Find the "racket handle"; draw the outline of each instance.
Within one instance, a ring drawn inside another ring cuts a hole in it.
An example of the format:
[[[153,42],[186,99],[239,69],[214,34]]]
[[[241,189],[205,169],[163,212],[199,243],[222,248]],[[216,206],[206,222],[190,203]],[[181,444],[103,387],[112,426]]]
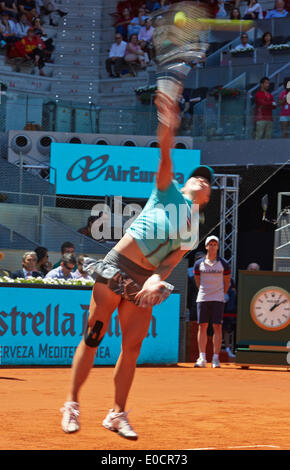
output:
[[[174,102],[175,103],[179,102],[180,99],[182,94],[183,88],[180,82],[173,80],[174,79],[163,77],[165,78],[159,78],[157,81],[157,85],[158,91],[159,91],[165,95],[168,96],[169,100]]]
[[[177,102],[172,100],[171,96],[164,92],[157,89],[157,94],[155,101],[155,105],[157,106],[157,110],[158,121],[162,124],[174,130],[175,131],[179,127],[180,123],[180,110]]]

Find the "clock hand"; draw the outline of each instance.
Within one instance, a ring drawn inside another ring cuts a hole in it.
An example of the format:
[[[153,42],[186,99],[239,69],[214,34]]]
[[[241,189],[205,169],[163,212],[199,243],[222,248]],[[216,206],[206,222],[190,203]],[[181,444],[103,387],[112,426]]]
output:
[[[287,299],[285,299],[279,303],[274,304],[269,310],[270,310],[271,313],[275,308],[284,303],[287,302]]]

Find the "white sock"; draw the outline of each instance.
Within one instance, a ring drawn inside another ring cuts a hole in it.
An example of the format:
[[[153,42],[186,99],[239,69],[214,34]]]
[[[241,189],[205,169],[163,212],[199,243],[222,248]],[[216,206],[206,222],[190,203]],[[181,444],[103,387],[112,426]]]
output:
[[[206,353],[201,352],[199,357],[203,360],[206,360]]]
[[[213,360],[218,360],[219,359],[219,355],[217,354],[213,354]]]

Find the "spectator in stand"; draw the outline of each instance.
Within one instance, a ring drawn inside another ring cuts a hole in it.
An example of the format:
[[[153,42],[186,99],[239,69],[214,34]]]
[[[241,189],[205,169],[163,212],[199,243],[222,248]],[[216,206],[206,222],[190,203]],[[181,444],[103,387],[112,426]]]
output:
[[[30,27],[29,21],[28,20],[26,14],[22,13],[23,14],[18,15],[18,21],[17,21],[15,26],[16,30],[16,34],[18,39],[21,39],[27,35],[28,30]]]
[[[239,8],[236,7],[232,8],[232,9],[230,13],[230,20],[240,20],[241,18],[241,14]]]
[[[79,229],[78,232],[81,233],[81,234],[91,238],[94,238],[92,234],[92,227],[94,222],[100,218],[97,216],[90,216],[87,221],[87,225],[86,226]]]
[[[13,279],[20,278],[24,278],[26,279],[30,277],[43,277],[42,273],[38,271],[36,265],[37,261],[37,257],[36,253],[32,251],[32,252],[25,252],[22,258],[22,269],[15,271],[11,274],[11,278]]]
[[[67,13],[59,9],[56,5],[54,1],[50,0],[36,0],[36,6],[37,14],[40,15],[48,15],[49,17],[49,24],[52,26],[56,26],[58,25],[53,22],[53,16],[55,13],[62,17],[68,14]]]
[[[145,21],[148,17],[149,16],[145,14],[145,9],[142,7],[140,7],[138,12],[138,16],[134,17],[133,18],[131,22],[128,26],[128,33],[129,37],[133,34],[137,34],[138,37],[138,35],[143,25],[144,26],[145,25]]]
[[[169,4],[168,0],[159,0],[161,1],[157,2],[154,3],[152,11],[159,10],[159,9],[168,10],[169,6]]]
[[[70,253],[67,253],[63,255],[63,256],[60,263],[60,266],[48,272],[45,278],[56,279],[63,279],[67,280],[69,279],[73,279],[73,274],[72,274],[76,264],[76,259],[74,255]]]
[[[75,256],[75,247],[73,243],[68,241],[66,242],[64,242],[61,247],[61,256],[63,257],[64,254],[71,254]],[[54,265],[53,266],[54,269],[60,266],[61,260]],[[76,265],[75,268],[76,270]]]
[[[0,264],[0,277],[4,277],[5,276],[10,278],[11,276],[11,272],[7,269],[3,268]],[[4,253],[0,251],[0,263],[2,262],[5,257],[5,254]]]
[[[116,33],[120,33],[125,41],[127,41],[128,37],[128,27],[130,24],[132,20],[132,16],[129,9],[125,8],[122,13],[122,14],[117,20],[115,24],[115,29]]]
[[[42,25],[41,26],[41,21],[39,17],[37,17],[32,19],[32,26],[34,30],[34,33],[40,37],[43,41],[45,46],[44,51],[44,58],[45,62],[51,62],[51,55],[55,48],[53,44],[53,39],[51,38],[47,38],[47,34]]]
[[[84,279],[88,281],[94,281],[93,279],[87,272],[83,270],[84,258],[87,255],[80,255],[77,259],[77,270],[72,274],[74,279]]]
[[[267,13],[265,18],[267,19],[274,18],[282,18],[288,16],[288,12],[285,8],[285,4],[284,0],[276,0],[275,3],[275,7],[273,10],[269,10]]]
[[[263,12],[262,8],[260,4],[257,0],[248,0],[248,5],[244,15],[243,19],[263,19]]]
[[[247,270],[254,271],[259,271],[260,269],[260,268],[259,264],[258,264],[254,262],[250,263],[247,267]]]
[[[47,36],[47,34],[44,29],[42,25],[41,26],[41,21],[39,17],[34,17],[31,23],[34,30],[35,34],[37,34],[43,37]]]
[[[117,4],[117,6],[115,14],[116,15],[119,17],[120,17],[123,15],[124,11],[124,9],[128,9],[128,10],[130,13],[132,17],[133,13],[132,0],[120,0],[119,1]]]
[[[33,0],[18,0],[18,11],[21,13],[25,13],[29,21],[31,22],[32,18],[37,16],[36,5],[35,1]]]
[[[6,11],[1,14],[0,31],[1,35],[5,42],[9,45],[17,41],[18,40],[16,26],[15,22],[13,20],[9,19],[9,15]]]
[[[39,36],[34,33],[34,29],[30,27],[27,32],[27,36],[23,37],[20,41],[15,42],[14,47],[9,53],[9,57],[22,57],[28,60],[32,60],[35,66],[37,66],[39,70],[39,74],[42,76],[46,76],[42,70],[45,64],[45,55],[44,48],[45,50],[45,45],[43,41]]]
[[[48,255],[48,250],[44,247],[40,246],[35,249],[35,254],[36,252],[37,258],[36,267],[38,271],[42,273],[43,276],[46,276],[47,273],[52,270],[52,263],[48,261],[49,256]]]
[[[256,139],[272,139],[273,118],[272,111],[276,108],[276,104],[272,95],[269,91],[270,85],[270,81],[268,77],[263,77],[260,81],[260,90],[256,93],[255,100],[256,108],[255,112],[256,130]]]
[[[154,30],[150,18],[145,19],[145,24],[141,29],[138,36],[138,39],[142,50],[148,54],[149,60],[152,60],[153,56],[153,46],[152,41]]]
[[[0,4],[2,13],[6,11],[11,18],[16,18],[18,13],[18,12],[15,0],[4,0],[0,2]]]
[[[241,36],[240,39],[241,39],[241,43],[233,49],[237,51],[245,49],[253,50],[254,48],[249,42],[248,34],[244,32]]]
[[[284,89],[280,95],[279,98],[278,102],[278,106],[281,106],[280,118],[280,122],[282,131],[282,137],[284,138],[288,138],[288,132],[290,128],[290,77],[288,77],[284,79]],[[287,94],[288,96],[288,101],[287,98]]]
[[[152,25],[151,19],[146,17],[144,26],[142,26],[138,35],[138,39],[139,41],[143,40],[144,41],[149,45],[152,41],[154,31],[154,27]]]
[[[124,65],[124,59],[127,43],[123,39],[121,33],[115,33],[115,42],[111,46],[109,53],[109,57],[106,60],[106,70],[110,77],[120,77],[121,72]],[[90,224],[88,220],[88,225]]]
[[[154,3],[155,3],[154,0],[147,0],[145,4],[145,9],[146,13],[149,13],[153,11]]]
[[[273,42],[273,38],[271,33],[269,32],[265,32],[262,37],[261,42],[262,47],[266,48],[270,46]]]
[[[145,54],[138,43],[138,36],[134,33],[130,38],[130,39],[127,45],[125,54],[124,58],[125,62],[129,63],[133,64],[132,63],[138,64],[143,68],[147,67],[146,66],[145,59]]]
[[[225,1],[223,0],[219,0],[218,3],[218,11],[216,13],[215,17],[218,19],[226,18],[227,17],[227,13],[225,9]]]
[[[215,18],[217,13],[219,9],[218,0],[202,0],[202,4],[203,3],[207,4],[208,10],[210,14],[210,17]]]

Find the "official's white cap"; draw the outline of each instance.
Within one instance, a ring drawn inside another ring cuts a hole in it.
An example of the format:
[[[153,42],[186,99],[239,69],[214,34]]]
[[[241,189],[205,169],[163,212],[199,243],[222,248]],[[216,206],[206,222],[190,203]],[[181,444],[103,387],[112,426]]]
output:
[[[219,243],[219,238],[213,235],[208,237],[207,237],[205,241],[205,246],[207,246],[210,241],[217,241],[215,242]]]

